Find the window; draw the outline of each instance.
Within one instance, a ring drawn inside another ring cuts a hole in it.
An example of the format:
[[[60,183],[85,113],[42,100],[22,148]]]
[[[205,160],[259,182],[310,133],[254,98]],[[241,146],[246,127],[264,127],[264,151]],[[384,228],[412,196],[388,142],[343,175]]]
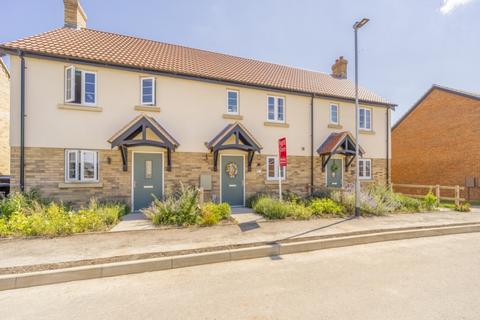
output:
[[[338,112],[339,106],[336,104],[331,104],[330,107],[330,123],[335,124],[339,124],[339,119]]]
[[[151,77],[144,77],[146,78],[141,78],[141,104],[144,105],[155,105],[155,78]]]
[[[283,97],[279,97],[269,96],[268,99],[268,121],[279,122],[285,122],[285,100]]]
[[[267,180],[278,180],[279,172],[278,161],[278,157],[274,156],[269,156],[271,157],[267,157]],[[286,167],[281,167],[281,172],[282,180],[285,180],[286,176]]]
[[[98,181],[98,152],[93,151],[81,150],[66,150],[66,166],[65,180],[68,182],[77,182]]]
[[[360,108],[360,114],[359,118],[360,125],[360,129],[367,130],[371,130],[371,121],[372,123],[371,114],[371,109],[365,108]]]
[[[96,103],[97,90],[96,79],[96,72],[85,71],[79,70],[72,66],[69,67],[65,68],[65,102],[88,105],[95,105]]]
[[[371,160],[369,159],[359,159],[359,178],[364,179],[371,179]]]
[[[227,93],[227,113],[232,114],[237,114],[239,113],[238,106],[239,94],[238,91],[228,90]]]

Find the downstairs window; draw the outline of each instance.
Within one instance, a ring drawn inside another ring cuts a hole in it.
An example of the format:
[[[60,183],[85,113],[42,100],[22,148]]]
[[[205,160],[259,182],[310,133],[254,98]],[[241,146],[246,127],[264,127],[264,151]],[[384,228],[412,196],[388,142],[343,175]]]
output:
[[[98,152],[94,151],[84,150],[66,150],[65,153],[65,181],[70,182],[93,182],[98,181]]]

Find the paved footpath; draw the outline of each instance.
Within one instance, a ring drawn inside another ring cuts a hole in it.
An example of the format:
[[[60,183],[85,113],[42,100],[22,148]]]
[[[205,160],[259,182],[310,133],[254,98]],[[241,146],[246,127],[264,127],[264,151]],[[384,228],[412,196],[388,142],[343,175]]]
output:
[[[352,219],[318,219],[307,221],[279,221],[251,222],[211,227],[161,229],[125,232],[113,232],[85,234],[50,239],[46,238],[0,240],[0,273],[10,273],[9,268],[13,267],[43,264],[48,264],[140,254],[196,249],[201,248],[274,241],[304,237],[328,235],[349,232],[384,229],[480,222],[480,210],[469,213],[447,212],[440,212],[416,214],[398,214],[389,216]],[[16,272],[30,271],[27,269]]]
[[[253,319],[327,319],[410,320],[417,319],[440,320],[480,320],[480,233],[414,239],[355,246],[268,258],[222,263],[156,272],[82,281],[0,292],[1,320],[44,319],[117,319],[216,319],[220,320]]]

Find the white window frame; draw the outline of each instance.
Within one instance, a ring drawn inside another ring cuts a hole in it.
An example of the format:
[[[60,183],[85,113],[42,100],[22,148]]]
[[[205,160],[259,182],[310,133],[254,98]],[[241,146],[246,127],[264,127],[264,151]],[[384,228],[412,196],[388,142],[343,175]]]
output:
[[[359,124],[359,128],[362,130],[370,131],[372,130],[373,122],[372,124],[373,120],[372,113],[373,113],[371,108],[364,107],[360,107],[359,110],[359,120],[358,118]],[[362,128],[361,124],[361,110],[363,110],[365,119],[364,120],[364,124]],[[370,126],[368,128],[367,125],[367,119],[366,114],[368,110],[369,118],[369,122]]]
[[[266,176],[267,180],[272,181],[278,181],[279,177],[279,171],[278,160],[278,156],[267,156],[266,159]],[[274,161],[274,177],[270,177],[269,172],[269,162],[272,158]],[[286,180],[286,172],[287,168],[285,167],[283,167],[282,174],[282,181]]]
[[[142,105],[151,106],[155,106],[156,104],[156,78],[154,77],[141,77],[140,80],[140,104]],[[143,81],[145,80],[152,80],[152,102],[146,102],[142,99],[144,99],[143,92]]]
[[[239,111],[240,106],[239,103],[240,103],[239,98],[240,94],[238,90],[227,89],[227,104],[226,109],[227,109],[226,113],[229,114],[235,115],[239,115],[240,112]],[[236,112],[233,112],[229,111],[229,93],[232,93],[236,93]]]
[[[372,178],[372,163],[371,159],[359,159],[359,178],[361,179],[368,180]],[[368,162],[369,168],[369,174],[367,177],[365,174],[366,169],[366,165]],[[363,170],[364,171],[360,170],[360,163],[364,163],[363,164],[362,166]]]
[[[334,103],[331,103],[330,106],[330,114],[329,119],[330,117],[330,123],[333,124],[338,125],[339,123],[339,105]],[[333,111],[331,110],[335,107],[336,109],[336,113],[337,119],[338,120],[334,121],[332,116],[333,115]]]
[[[69,66],[65,68],[64,81],[64,94],[65,102],[73,102],[75,99],[75,67],[73,66]],[[70,70],[70,84],[69,86],[68,79],[68,74]],[[70,93],[70,98],[69,95],[69,91]]]
[[[78,70],[73,66],[69,66],[65,68],[64,77],[64,99],[65,103],[70,103],[78,105],[95,106],[97,105],[97,91],[98,81],[97,72],[85,70]],[[85,102],[86,91],[85,74],[90,74],[94,75],[95,82],[94,91],[94,102]],[[81,88],[81,92],[80,103],[75,103],[76,97],[77,99],[75,90],[76,84],[76,71],[81,72],[81,82],[80,84]],[[68,76],[70,70],[70,86],[68,80]]]
[[[286,121],[286,101],[285,97],[281,96],[277,96],[269,95],[267,97],[267,121],[270,122],[281,123],[285,123]],[[270,97],[274,99],[274,119],[270,119],[269,116],[269,101]],[[278,117],[279,111],[278,113],[279,107],[278,101],[281,100],[279,99],[283,100],[283,120],[279,120]]]
[[[81,71],[81,79],[82,92],[81,103],[82,105],[95,106],[97,103],[97,73],[95,72],[90,71],[78,70]],[[95,80],[94,93],[94,102],[85,102],[86,90],[85,74],[90,74],[94,75]]]
[[[99,180],[98,176],[99,172],[98,151],[88,150],[84,150],[66,149],[65,152],[65,182],[76,183],[94,182],[98,182]],[[85,178],[84,173],[84,159],[86,153],[92,153],[94,158],[94,178]],[[69,157],[70,154],[75,154],[75,178],[70,178]]]

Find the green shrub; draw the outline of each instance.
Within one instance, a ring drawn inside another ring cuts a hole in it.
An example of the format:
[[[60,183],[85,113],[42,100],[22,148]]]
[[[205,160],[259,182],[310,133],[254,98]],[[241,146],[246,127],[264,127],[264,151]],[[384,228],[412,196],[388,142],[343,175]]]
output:
[[[308,207],[302,204],[292,203],[287,203],[286,206],[285,204],[287,212],[287,216],[292,218],[296,220],[307,220],[311,218],[313,214],[312,210]]]
[[[471,212],[470,205],[468,202],[464,202],[462,203],[457,204],[459,205],[455,205],[454,209],[455,211],[464,212]],[[0,226],[0,231],[1,229],[1,224]]]
[[[155,198],[151,206],[141,211],[156,225],[171,225],[186,226],[199,224],[202,225],[212,225],[217,224],[220,220],[227,219],[231,213],[231,207],[226,203],[218,204],[208,203],[200,207],[199,202],[199,190],[195,187],[185,187],[182,183],[180,189],[176,192],[170,192],[166,197],[164,201]]]
[[[5,210],[0,218],[0,237],[15,236],[51,236],[68,235],[73,233],[105,230],[110,226],[118,222],[119,218],[126,213],[127,209],[125,205],[117,203],[113,204],[100,204],[95,200],[92,199],[89,206],[75,211],[61,203],[49,202],[40,198],[38,194],[29,194],[15,193],[2,202],[2,209]]]
[[[250,196],[246,199],[246,207],[251,208],[253,209],[257,201],[261,198],[267,197],[269,196],[265,193],[256,193]]]
[[[325,198],[331,198],[333,190],[329,188],[325,187],[316,187],[314,191],[309,198],[309,199],[313,199],[320,198],[320,199]]]
[[[202,206],[198,223],[202,225],[213,225],[217,224],[224,219],[228,219],[231,213],[231,209],[229,204],[225,203],[219,204],[211,203],[207,203],[203,206]]]
[[[424,204],[426,210],[432,210],[436,209],[438,205],[438,201],[437,197],[433,194],[431,190],[425,196],[423,200],[423,204]]]
[[[341,217],[345,216],[345,208],[340,204],[331,199],[327,198],[317,198],[310,202],[309,206],[312,211],[314,215],[321,216],[341,216]]]
[[[287,190],[287,191],[282,192],[282,200],[286,202],[296,203],[300,203],[303,201],[301,197],[297,194],[291,191]]]
[[[421,200],[406,196],[402,194],[396,193],[395,195],[399,204],[396,211],[407,212],[419,212],[423,210],[423,204]]]
[[[285,219],[288,215],[288,208],[289,210],[287,203],[281,202],[277,199],[266,197],[260,197],[256,202],[253,208],[255,212],[262,215],[268,219]]]

